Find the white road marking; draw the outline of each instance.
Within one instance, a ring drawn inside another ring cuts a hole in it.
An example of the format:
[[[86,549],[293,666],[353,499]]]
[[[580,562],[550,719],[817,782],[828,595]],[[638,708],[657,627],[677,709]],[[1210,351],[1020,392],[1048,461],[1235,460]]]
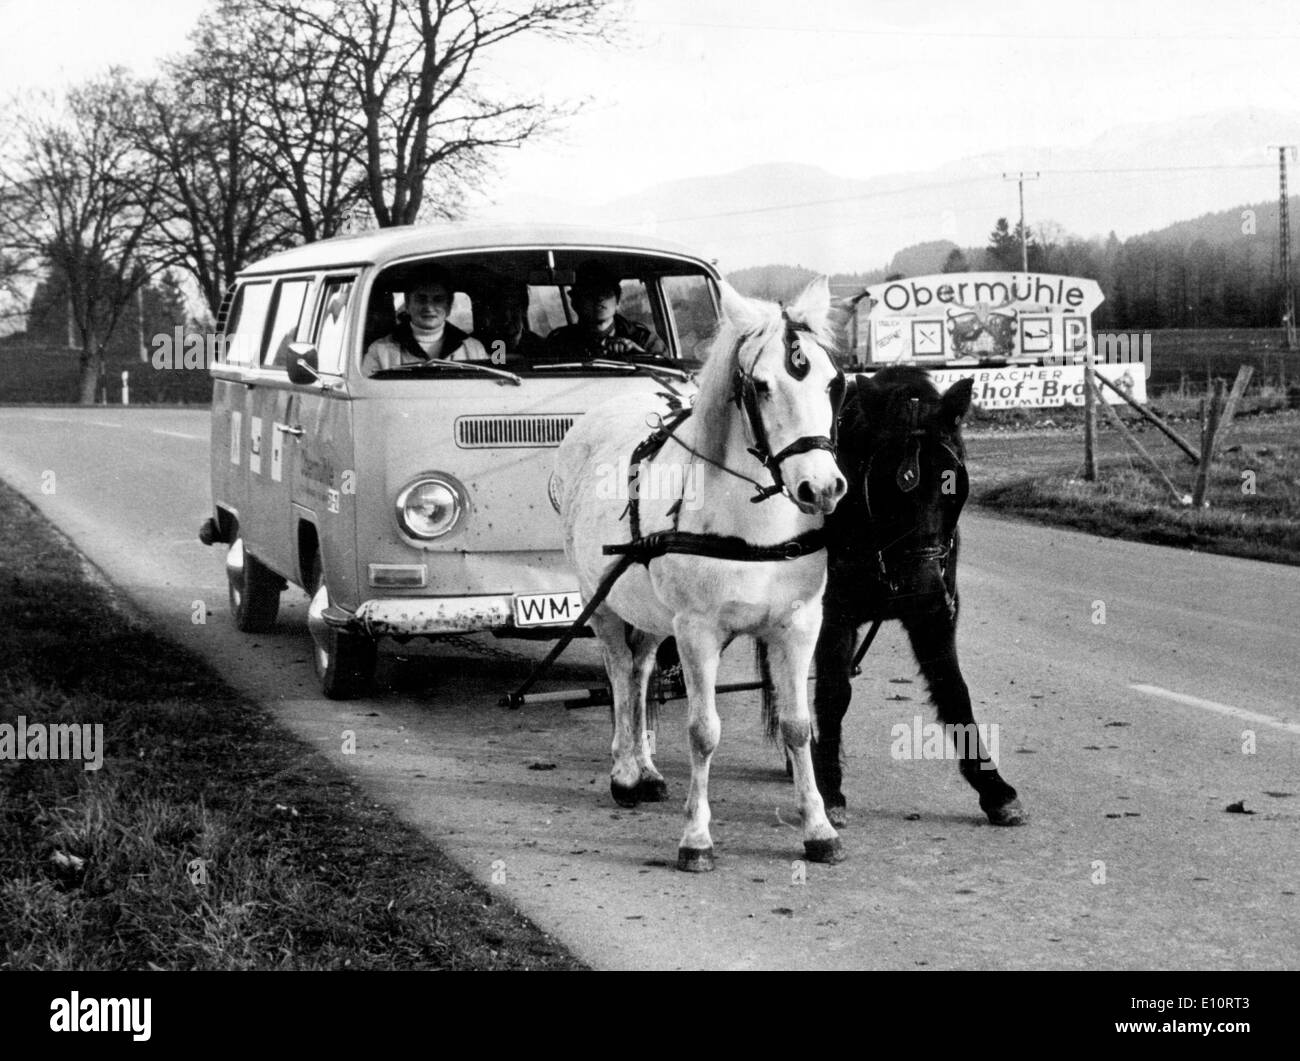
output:
[[[60,423],[82,425],[87,425],[118,429],[122,428],[123,424],[116,422],[111,422],[78,418],[43,416],[31,414],[26,414],[26,418],[42,422]]]
[[[181,432],[171,431],[163,429],[156,429],[151,429],[152,433],[166,436],[198,441],[205,441],[204,437]]]
[[[1172,691],[1156,686],[1144,684],[1131,684],[1130,688],[1143,693],[1211,711],[1258,724],[1271,727],[1300,736],[1300,724],[1287,722],[1248,710]]]

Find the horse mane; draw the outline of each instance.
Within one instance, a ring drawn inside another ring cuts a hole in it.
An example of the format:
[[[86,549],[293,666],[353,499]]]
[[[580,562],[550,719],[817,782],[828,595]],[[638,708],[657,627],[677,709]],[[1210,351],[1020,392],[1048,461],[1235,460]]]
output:
[[[744,306],[747,317],[738,321],[725,311],[721,316],[719,327],[711,342],[704,365],[697,378],[698,393],[693,405],[692,419],[697,425],[696,447],[708,460],[723,461],[732,415],[736,410],[732,402],[735,371],[741,365],[741,352],[756,343],[763,346],[782,335],[787,317],[791,323],[810,332],[814,340],[833,358],[837,343],[831,324],[825,315],[818,316],[808,311],[798,302],[784,310],[780,304],[735,296]]]
[[[870,377],[868,386],[859,386],[849,422],[846,427],[857,435],[867,435],[879,439],[897,433],[907,426],[901,415],[909,399],[916,398],[920,400],[923,416],[941,402],[941,395],[926,371],[913,365],[895,365],[882,369]]]

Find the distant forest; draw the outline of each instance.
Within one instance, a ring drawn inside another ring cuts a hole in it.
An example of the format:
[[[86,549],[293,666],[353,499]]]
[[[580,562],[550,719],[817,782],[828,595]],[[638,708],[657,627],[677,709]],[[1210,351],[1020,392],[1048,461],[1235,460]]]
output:
[[[1121,241],[1112,233],[1106,238],[1085,239],[1068,234],[1053,222],[1029,226],[1028,254],[1030,271],[1087,277],[1099,281],[1106,300],[1093,317],[1098,330],[1140,330],[1166,328],[1280,327],[1281,299],[1278,202],[1273,201],[1211,214]],[[925,242],[897,252],[887,268],[853,274],[837,274],[831,278],[833,293],[846,296],[885,279],[945,272],[980,271],[1019,271],[1022,258],[1019,226],[998,218],[985,246],[963,248],[948,240]],[[817,273],[799,266],[771,265],[738,270],[727,277],[738,290],[756,297],[788,300]],[[1300,225],[1299,198],[1291,201],[1291,214]],[[1300,272],[1292,247],[1292,282]]]

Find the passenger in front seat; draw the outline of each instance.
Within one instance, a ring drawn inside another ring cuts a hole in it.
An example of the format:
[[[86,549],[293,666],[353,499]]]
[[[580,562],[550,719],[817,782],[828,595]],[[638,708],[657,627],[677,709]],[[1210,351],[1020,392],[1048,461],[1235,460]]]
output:
[[[481,342],[448,321],[455,285],[449,274],[440,267],[430,265],[414,270],[404,283],[405,311],[392,333],[373,342],[365,353],[362,367],[365,375],[405,365],[442,359],[459,361],[488,360],[488,355]]]

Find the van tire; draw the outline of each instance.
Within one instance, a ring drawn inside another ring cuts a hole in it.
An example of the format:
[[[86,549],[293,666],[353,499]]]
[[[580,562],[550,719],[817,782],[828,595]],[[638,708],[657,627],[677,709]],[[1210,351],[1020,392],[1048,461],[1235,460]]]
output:
[[[228,560],[226,568],[231,615],[237,630],[249,633],[265,632],[273,627],[278,614],[281,593],[286,586],[285,582],[243,547],[242,539],[237,539],[231,546],[232,551],[239,547],[243,555],[242,565],[233,568]]]
[[[327,626],[318,637],[313,631],[313,663],[324,696],[333,700],[348,700],[368,693],[373,681],[378,655],[376,641],[371,638]],[[313,559],[310,577],[313,596],[323,583],[323,575],[320,559],[318,555]]]

